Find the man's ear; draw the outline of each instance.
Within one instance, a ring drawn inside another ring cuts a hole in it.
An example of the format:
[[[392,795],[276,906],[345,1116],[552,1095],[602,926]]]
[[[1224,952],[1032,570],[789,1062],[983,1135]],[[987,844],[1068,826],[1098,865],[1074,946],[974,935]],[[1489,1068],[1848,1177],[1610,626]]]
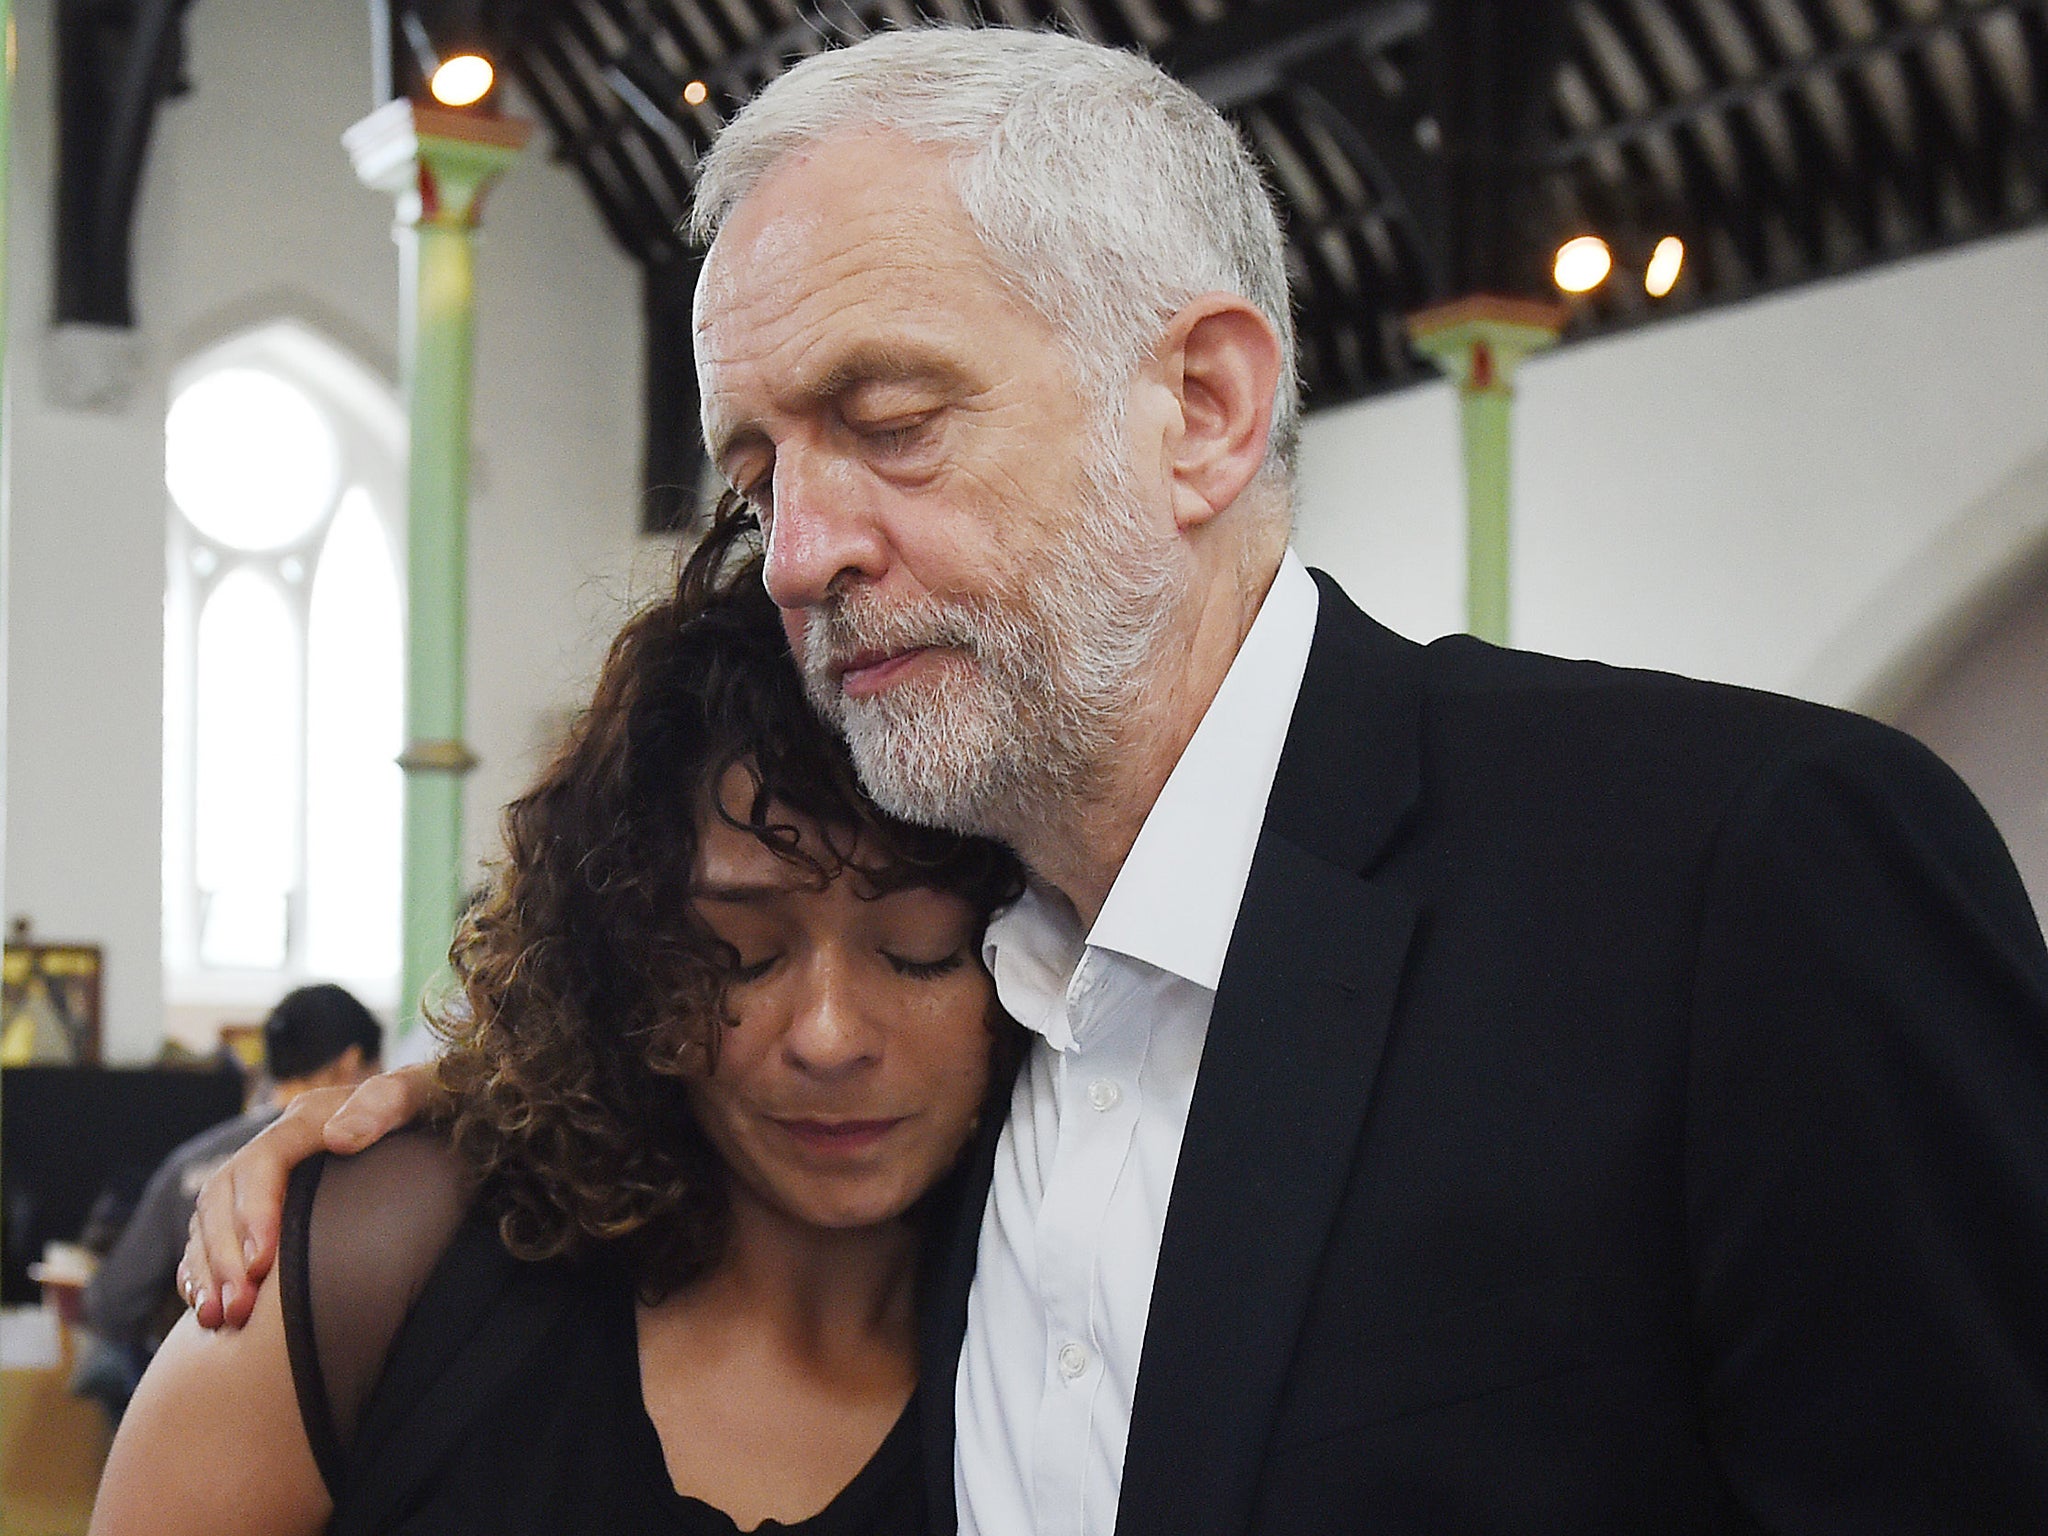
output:
[[[1281,368],[1281,346],[1269,322],[1250,302],[1236,295],[1217,293],[1202,296],[1182,308],[1169,323],[1159,349],[1160,381],[1171,393],[1178,408],[1178,423],[1169,429],[1165,449],[1172,482],[1176,524],[1184,530],[1205,524],[1233,504],[1266,462],[1274,396]]]

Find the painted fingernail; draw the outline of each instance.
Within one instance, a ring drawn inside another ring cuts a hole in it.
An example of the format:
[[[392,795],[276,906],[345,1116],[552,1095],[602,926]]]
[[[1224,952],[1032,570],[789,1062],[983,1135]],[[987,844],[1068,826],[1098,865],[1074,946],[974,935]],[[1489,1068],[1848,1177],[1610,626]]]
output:
[[[231,1307],[236,1293],[236,1286],[231,1282],[224,1282],[221,1287],[220,1294],[220,1303],[224,1315]]]
[[[257,1252],[257,1244],[253,1238],[245,1238],[242,1245],[242,1251],[246,1265],[251,1265],[255,1263]]]
[[[205,1287],[199,1287],[194,1290],[190,1301],[195,1311],[204,1309],[207,1304],[209,1293]]]

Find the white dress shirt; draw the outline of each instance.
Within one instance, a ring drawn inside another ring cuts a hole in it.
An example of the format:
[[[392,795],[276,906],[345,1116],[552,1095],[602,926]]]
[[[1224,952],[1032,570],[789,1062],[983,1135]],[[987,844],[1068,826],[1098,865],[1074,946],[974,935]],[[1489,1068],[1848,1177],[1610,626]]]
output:
[[[1164,1221],[1213,1003],[1312,639],[1319,595],[1301,560],[1289,551],[1224,681],[1143,824],[1094,926],[1084,937],[1071,906],[1055,892],[1035,887],[990,923],[984,953],[1004,1007],[1035,1034],[1000,1140],[980,1237],[956,1388],[956,1488],[962,1536],[1108,1536],[1114,1525],[1137,1375]]]

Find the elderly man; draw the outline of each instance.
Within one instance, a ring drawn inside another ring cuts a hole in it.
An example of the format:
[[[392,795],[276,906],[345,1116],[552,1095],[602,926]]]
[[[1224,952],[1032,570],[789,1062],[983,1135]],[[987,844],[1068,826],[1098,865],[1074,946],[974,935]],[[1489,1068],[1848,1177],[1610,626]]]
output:
[[[1004,1122],[975,1149],[968,1217],[940,1254],[925,1321],[924,1409],[936,1526],[1014,1533],[2044,1530],[2048,1519],[2048,953],[2008,858],[1969,795],[1921,749],[1872,723],[1790,701],[1449,640],[1418,648],[1377,626],[1287,551],[1297,407],[1280,240],[1253,162],[1215,113],[1143,61],[1055,35],[929,31],[889,34],[793,68],[732,121],[701,170],[697,344],[708,446],[767,534],[767,579],[818,707],[843,728],[870,792],[897,814],[1009,840],[1035,880],[986,941],[1003,1003],[1038,1036]],[[241,1217],[266,1261],[273,1173],[257,1171]],[[224,1188],[213,1274],[247,1289]],[[377,1124],[407,1107],[387,1086]]]

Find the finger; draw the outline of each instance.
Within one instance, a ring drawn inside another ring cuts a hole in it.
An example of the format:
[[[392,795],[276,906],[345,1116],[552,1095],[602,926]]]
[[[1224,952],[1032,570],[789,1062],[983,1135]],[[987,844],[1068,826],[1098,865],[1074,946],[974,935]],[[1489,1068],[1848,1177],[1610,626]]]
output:
[[[206,1261],[198,1214],[196,1210],[188,1223],[188,1242],[180,1267],[181,1290],[201,1327],[211,1330],[220,1328],[223,1319],[218,1300],[218,1290]]]
[[[256,1291],[274,1258],[285,1188],[291,1166],[320,1148],[319,1128],[341,1094],[326,1090],[327,1103],[320,1104],[321,1091],[305,1094],[210,1176],[201,1187],[192,1224],[191,1270],[195,1283],[195,1310],[203,1326],[240,1325],[252,1310]]]
[[[322,1149],[321,1128],[346,1094],[345,1088],[311,1090],[298,1096],[274,1121],[225,1163],[219,1173],[228,1176],[223,1192],[233,1235],[230,1254],[208,1253],[223,1286],[240,1281],[246,1294],[246,1307],[253,1308],[254,1292],[273,1264],[291,1169]]]
[[[247,1315],[246,1305],[237,1316],[236,1301],[254,1297],[248,1280],[247,1263],[234,1213],[235,1171],[231,1161],[213,1173],[202,1188],[201,1198],[195,1210],[193,1230],[205,1272],[210,1278],[205,1287],[212,1307],[196,1306],[203,1323],[216,1312],[220,1320],[212,1326],[239,1327]]]
[[[363,1082],[326,1124],[325,1145],[333,1152],[352,1155],[424,1114],[439,1098],[439,1089],[433,1066],[422,1063],[377,1075]]]

